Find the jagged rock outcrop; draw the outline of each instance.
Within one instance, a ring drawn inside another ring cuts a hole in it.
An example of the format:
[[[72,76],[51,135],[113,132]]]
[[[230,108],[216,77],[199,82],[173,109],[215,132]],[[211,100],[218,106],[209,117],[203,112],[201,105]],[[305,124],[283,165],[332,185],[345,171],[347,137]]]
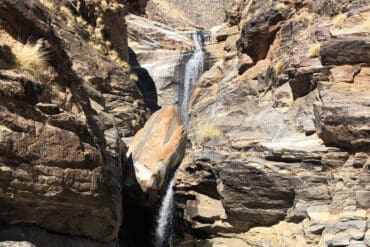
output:
[[[71,241],[71,246],[114,246],[122,220],[122,176],[121,153],[126,151],[125,143],[120,138],[132,136],[144,123],[147,115],[142,97],[130,77],[131,72],[127,62],[128,51],[126,31],[124,25],[125,7],[122,1],[101,2],[97,1],[27,1],[5,0],[0,2],[0,16],[2,51],[6,56],[1,57],[0,85],[0,220],[5,228],[0,230],[0,240],[30,241],[37,246],[44,246],[46,236],[57,246],[68,246],[68,238],[76,238]],[[41,228],[56,233],[53,237],[46,232],[34,234],[27,234],[29,224],[36,228],[35,232],[42,232]],[[10,230],[10,225],[26,227]]]
[[[156,202],[169,176],[174,172],[181,161],[184,155],[187,140],[180,113],[176,105],[171,105],[163,108],[154,113],[141,130],[139,130],[132,140],[127,151],[127,156],[132,158],[132,163],[134,170],[134,174],[129,175],[134,176],[131,180],[136,180],[140,187],[141,191],[145,197],[143,204],[147,205],[151,205]],[[133,183],[128,178],[125,184]],[[141,195],[132,195],[132,197],[138,197]]]
[[[177,233],[181,236],[178,243],[184,246],[218,246],[210,240],[190,240],[191,238],[216,239],[227,236],[223,241],[224,246],[234,246],[236,239],[242,240],[241,246],[363,246],[368,245],[369,199],[369,189],[367,185],[370,181],[369,164],[369,90],[368,86],[369,74],[367,23],[370,13],[365,1],[341,1],[337,3],[330,1],[309,1],[272,2],[255,0],[238,3],[241,8],[231,12],[229,25],[220,29],[215,33],[213,46],[223,48],[222,59],[214,64],[197,83],[191,99],[189,137],[192,143],[178,173],[177,194],[178,210]],[[233,29],[239,25],[240,31],[235,33]],[[203,212],[208,207],[208,214]]]

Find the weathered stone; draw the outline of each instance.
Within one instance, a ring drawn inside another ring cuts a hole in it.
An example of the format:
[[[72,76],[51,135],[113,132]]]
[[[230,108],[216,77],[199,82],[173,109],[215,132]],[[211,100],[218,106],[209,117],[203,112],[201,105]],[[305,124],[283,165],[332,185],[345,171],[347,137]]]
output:
[[[200,194],[196,194],[195,196],[195,200],[188,200],[186,203],[185,213],[185,217],[189,217],[191,219],[195,219],[200,222],[207,223],[212,223],[216,221],[214,220],[219,220],[227,218],[226,217],[225,211],[221,203],[221,201],[213,199],[204,195]]]
[[[342,30],[335,32],[330,18],[307,12],[307,6],[313,4],[306,1],[277,1],[270,3],[266,1],[237,1],[232,21],[240,20],[238,25],[243,28],[237,44],[227,44],[226,53],[220,55],[223,59],[212,66],[197,82],[190,105],[191,120],[188,132],[192,147],[188,148],[189,158],[181,166],[177,176],[181,178],[177,183],[176,200],[178,204],[178,234],[186,239],[193,237],[212,239],[216,234],[244,239],[248,246],[319,246],[347,244],[360,246],[366,231],[366,213],[369,176],[367,111],[369,70],[367,64],[356,64],[353,55],[350,63],[338,59],[339,63],[321,63],[327,58],[320,58],[315,42],[321,44],[322,49],[339,39],[355,43],[359,40],[367,40],[366,35],[355,30],[364,30],[363,16],[368,17],[369,9],[359,7],[365,5],[364,1],[351,2],[344,0],[339,3],[341,7],[351,9]],[[227,217],[220,222],[224,225],[215,230],[216,223],[206,223],[199,217],[190,218],[183,211],[195,202],[199,193],[221,201]],[[250,55],[256,65],[239,75],[242,55]],[[339,9],[332,0],[330,6],[335,8],[335,14]],[[353,50],[353,53],[364,49],[366,45]],[[239,52],[236,58],[234,53],[236,46]],[[268,60],[267,66],[260,65]],[[351,50],[342,52],[350,54]]]
[[[94,241],[90,239],[79,236],[75,236],[62,234],[52,233],[45,230],[41,228],[33,226],[2,226],[0,229],[0,240],[5,242],[0,242],[0,246],[5,247],[35,247],[50,246],[52,243],[52,246],[59,247],[67,246],[74,247],[112,247],[116,246],[115,241],[107,242],[102,242]]]
[[[21,239],[12,238],[16,241],[31,241],[32,234],[21,233],[31,229],[30,224],[65,236],[63,245],[56,235],[37,238],[45,246],[59,241],[55,246],[90,246],[104,245],[111,246],[118,236],[118,232],[122,222],[122,176],[121,153],[126,151],[125,144],[121,141],[121,137],[133,135],[144,124],[146,111],[143,100],[134,83],[130,78],[130,71],[124,61],[127,55],[127,48],[124,20],[124,6],[113,0],[106,6],[108,11],[102,11],[100,2],[80,3],[76,5],[58,1],[23,1],[8,0],[0,2],[0,39],[12,49],[28,42],[30,47],[36,40],[45,56],[45,68],[31,76],[20,68],[8,67],[0,72],[0,171],[0,202],[1,240],[10,240],[11,236],[25,236]],[[74,236],[90,239],[86,245],[71,244],[67,242]],[[112,59],[106,55],[113,46],[121,60]],[[13,225],[25,225],[24,230],[11,234]],[[97,40],[91,26],[97,27],[96,33],[106,40]],[[114,4],[116,11],[110,11]],[[105,22],[102,28],[100,18]]]
[[[58,106],[54,104],[44,103],[37,103],[37,105],[36,106],[43,112],[50,115],[56,114],[60,113],[60,110]]]
[[[187,52],[193,48],[192,40],[185,34],[179,32],[168,26],[161,23],[149,20],[145,18],[131,15],[126,18],[128,24],[129,44],[132,51],[130,55],[130,63],[133,69],[137,74],[139,78],[137,84],[139,88],[145,97],[147,105],[153,112],[158,109],[158,106],[165,106],[177,103],[177,93],[181,84],[182,72],[181,70],[184,62],[188,59]]]
[[[271,61],[267,59],[265,60],[261,60],[254,66],[245,71],[242,77],[244,79],[257,79],[260,75],[265,73],[271,62]]]
[[[133,164],[135,171],[135,175],[138,182],[143,193],[148,194],[148,204],[153,203],[158,198],[159,192],[163,188],[166,177],[175,170],[181,161],[184,155],[186,142],[186,136],[179,111],[177,107],[173,105],[164,108],[154,113],[145,125],[135,136],[131,142],[126,156],[132,156]]]
[[[368,104],[370,97],[368,93],[369,87],[368,83],[358,83],[350,84],[346,83],[326,84],[322,83],[320,94],[322,103],[316,105],[316,125],[319,131],[319,135],[327,145],[332,145],[351,148],[368,146],[370,142],[369,137],[366,130],[369,129],[369,108]]]
[[[343,38],[334,39],[329,42],[321,47],[320,52],[321,60],[324,65],[337,65],[350,64],[369,63],[370,59],[370,44],[369,39],[367,39],[356,37],[349,37]]]
[[[330,70],[333,79],[332,81],[336,83],[339,82],[347,82],[352,83],[354,80],[355,74],[357,74],[360,70],[359,66],[357,69],[355,67],[348,65],[344,65],[342,66],[336,66]]]
[[[253,66],[253,61],[248,55],[244,54],[242,54],[241,58],[239,60],[239,65],[240,63],[239,67],[238,72],[240,75],[242,74],[248,69]]]
[[[256,64],[260,60],[266,58],[269,48],[275,38],[275,36],[280,27],[280,22],[286,18],[289,11],[275,9],[270,7],[268,2],[258,1],[253,1],[249,9],[251,13],[250,19],[243,23],[241,35],[240,39],[238,41],[239,52],[248,54],[253,60]],[[256,9],[262,10],[261,12],[257,12]],[[253,15],[251,11],[255,11]]]
[[[294,200],[294,193],[284,177],[279,177],[279,174],[266,174],[264,171],[257,168],[252,164],[246,164],[233,162],[231,163],[222,163],[216,169],[221,183],[218,187],[218,191],[222,197],[222,201],[226,211],[228,221],[234,226],[236,231],[246,231],[251,227],[257,225],[269,225],[277,222],[286,216],[287,209],[291,207]]]

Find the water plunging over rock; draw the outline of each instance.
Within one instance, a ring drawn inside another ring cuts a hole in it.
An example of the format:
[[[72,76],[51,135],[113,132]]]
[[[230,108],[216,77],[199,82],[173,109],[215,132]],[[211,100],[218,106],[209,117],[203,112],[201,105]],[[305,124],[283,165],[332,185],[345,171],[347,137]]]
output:
[[[183,77],[183,88],[182,95],[179,95],[181,113],[185,127],[187,127],[189,122],[189,117],[187,112],[189,103],[189,100],[194,87],[195,83],[199,78],[203,72],[204,68],[204,62],[203,39],[201,32],[195,32],[191,34],[194,44],[195,48],[194,52],[190,58],[185,65]],[[174,174],[168,185],[160,206],[157,218],[155,236],[155,246],[158,247],[167,246],[171,246],[172,231],[171,229],[173,217],[174,195],[174,187],[176,180],[176,174]],[[180,90],[179,94],[182,92]]]
[[[203,41],[202,34],[203,33],[199,32],[192,33],[192,37],[195,48],[195,50],[191,57],[185,65],[183,83],[183,94],[179,95],[180,100],[181,114],[182,115],[185,127],[187,127],[189,123],[189,116],[187,112],[189,103],[189,100],[193,90],[195,83],[199,78],[203,72],[204,68],[204,60]]]
[[[168,185],[167,189],[162,201],[159,211],[157,219],[157,225],[155,235],[155,245],[156,247],[160,247],[168,245],[170,246],[172,232],[171,227],[172,229],[173,212],[174,200],[173,198],[174,194],[174,190],[173,188],[175,184],[176,180],[176,174],[175,174]]]

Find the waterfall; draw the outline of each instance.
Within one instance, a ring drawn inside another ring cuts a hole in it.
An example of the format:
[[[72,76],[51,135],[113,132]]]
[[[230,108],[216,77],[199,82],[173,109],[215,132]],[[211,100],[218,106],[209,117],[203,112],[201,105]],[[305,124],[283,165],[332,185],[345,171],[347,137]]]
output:
[[[170,242],[171,242],[172,229],[173,210],[174,198],[173,200],[174,192],[173,187],[174,187],[176,179],[176,174],[175,174],[168,185],[166,192],[164,196],[160,207],[158,216],[157,221],[157,225],[155,235],[155,247],[171,246]]]
[[[203,65],[204,61],[203,41],[202,32],[195,32],[191,34],[195,49],[190,58],[186,63],[184,67],[182,95],[179,95],[180,101],[180,107],[185,127],[187,127],[189,123],[189,117],[187,112],[190,99],[194,86],[196,82],[202,74],[204,69]],[[158,215],[156,220],[155,239],[155,246],[158,247],[171,246],[171,239],[173,235],[173,231],[172,230],[173,226],[174,192],[173,188],[176,181],[176,172],[168,184],[160,206]]]
[[[189,122],[188,109],[190,99],[195,83],[203,73],[204,67],[203,65],[204,61],[203,40],[201,32],[195,32],[191,34],[195,49],[192,55],[185,65],[184,73],[183,86],[183,90],[182,101],[180,107],[185,127],[188,127]]]

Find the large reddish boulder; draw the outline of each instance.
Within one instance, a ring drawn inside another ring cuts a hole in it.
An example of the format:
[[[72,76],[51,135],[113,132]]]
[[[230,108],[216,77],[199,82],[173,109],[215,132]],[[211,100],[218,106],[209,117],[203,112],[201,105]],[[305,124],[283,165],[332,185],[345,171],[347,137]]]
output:
[[[132,156],[133,165],[135,173],[136,179],[143,193],[148,196],[147,203],[153,203],[158,197],[159,192],[163,187],[167,176],[174,171],[181,161],[184,155],[186,144],[186,136],[179,110],[176,105],[171,105],[160,110],[153,114],[142,129],[138,131],[131,143],[126,156]]]

